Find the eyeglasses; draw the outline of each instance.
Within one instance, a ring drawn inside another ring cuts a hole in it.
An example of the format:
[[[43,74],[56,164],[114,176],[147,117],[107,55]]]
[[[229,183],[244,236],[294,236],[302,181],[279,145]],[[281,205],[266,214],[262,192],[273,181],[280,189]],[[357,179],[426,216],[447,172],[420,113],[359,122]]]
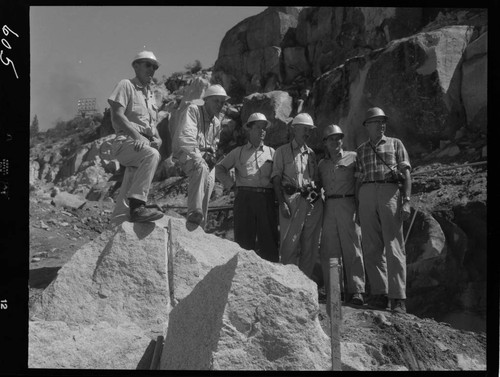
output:
[[[372,121],[367,121],[366,120],[365,125],[369,125],[371,124],[376,125],[380,124],[385,123],[385,120],[370,120]]]
[[[144,64],[145,67],[149,69],[149,68],[154,67],[152,68],[156,71],[158,68],[158,66],[148,61],[140,61],[138,62]]]

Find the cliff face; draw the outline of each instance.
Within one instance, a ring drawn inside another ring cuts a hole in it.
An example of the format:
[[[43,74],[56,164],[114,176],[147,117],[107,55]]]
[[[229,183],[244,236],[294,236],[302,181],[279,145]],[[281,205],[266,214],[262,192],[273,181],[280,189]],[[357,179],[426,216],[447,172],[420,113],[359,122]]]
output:
[[[296,99],[306,90],[311,90],[305,101],[304,110],[312,115],[319,126],[317,137],[311,141],[312,147],[319,147],[322,127],[334,123],[340,125],[346,135],[346,146],[352,149],[366,138],[362,123],[366,108],[379,105],[390,116],[389,131],[393,136],[405,139],[410,146],[410,155],[417,156],[428,153],[438,145],[440,140],[452,140],[459,129],[464,127],[482,132],[486,132],[487,90],[487,9],[339,7],[271,8],[243,21],[227,32],[221,44],[218,59],[214,67],[214,77],[220,81],[236,101],[247,95],[282,90],[289,92]],[[276,136],[271,142],[286,139],[286,135]]]

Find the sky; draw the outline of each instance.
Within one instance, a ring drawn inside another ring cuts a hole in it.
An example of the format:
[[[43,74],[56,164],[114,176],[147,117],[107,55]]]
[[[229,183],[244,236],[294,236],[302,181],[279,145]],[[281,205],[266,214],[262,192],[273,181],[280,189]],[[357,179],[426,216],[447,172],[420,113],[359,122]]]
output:
[[[102,113],[107,106],[106,100],[119,80],[135,76],[131,64],[133,58],[140,50],[152,50],[161,64],[154,77],[170,76],[173,72],[184,71],[186,65],[199,60],[204,68],[212,67],[217,58],[221,42],[227,31],[244,19],[262,12],[266,7],[212,6],[31,6],[30,11],[30,76],[31,83],[30,120],[37,116],[41,132],[53,127],[58,120],[71,120],[77,113],[77,103],[80,98],[96,98],[98,111]]]

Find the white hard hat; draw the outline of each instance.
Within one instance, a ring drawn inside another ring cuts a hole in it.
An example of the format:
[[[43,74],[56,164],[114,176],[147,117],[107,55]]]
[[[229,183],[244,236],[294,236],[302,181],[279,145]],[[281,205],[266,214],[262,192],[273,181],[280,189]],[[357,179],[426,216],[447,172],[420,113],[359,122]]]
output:
[[[266,123],[266,127],[268,127],[271,123],[265,116],[264,114],[260,113],[254,113],[250,115],[247,121],[244,125],[246,127],[248,127],[249,124],[253,122],[260,121],[265,121]]]
[[[309,114],[305,113],[301,113],[297,115],[296,115],[293,120],[291,125],[293,126],[299,124],[308,126],[312,128],[316,128],[316,126],[315,126],[312,118]]]
[[[344,134],[341,129],[338,125],[333,124],[326,127],[323,132],[323,140],[327,139],[329,136],[334,135],[341,135],[342,139],[344,136]]]
[[[226,100],[230,98],[222,86],[218,84],[216,84],[210,86],[206,89],[202,98],[204,99],[211,96],[221,96],[225,97],[225,101]]]
[[[154,64],[158,67],[160,66],[160,64],[153,53],[154,52],[148,51],[141,51],[135,56],[132,62],[132,66],[136,61],[141,60],[145,60],[149,61]]]

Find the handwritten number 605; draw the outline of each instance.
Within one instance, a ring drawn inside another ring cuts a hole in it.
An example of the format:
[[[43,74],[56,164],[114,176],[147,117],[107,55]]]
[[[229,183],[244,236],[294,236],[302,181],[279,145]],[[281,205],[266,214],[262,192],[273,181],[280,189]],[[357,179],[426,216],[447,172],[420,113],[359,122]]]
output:
[[[19,78],[13,61],[7,57],[5,61],[3,57],[4,50],[0,50],[0,60],[5,66],[12,65],[12,69],[13,69],[17,79]],[[2,28],[3,35],[7,37],[10,34],[12,34],[19,38],[19,35],[12,30],[6,25],[5,24]],[[13,49],[12,48],[9,42],[4,38],[2,38],[1,41],[2,45],[9,50]]]

